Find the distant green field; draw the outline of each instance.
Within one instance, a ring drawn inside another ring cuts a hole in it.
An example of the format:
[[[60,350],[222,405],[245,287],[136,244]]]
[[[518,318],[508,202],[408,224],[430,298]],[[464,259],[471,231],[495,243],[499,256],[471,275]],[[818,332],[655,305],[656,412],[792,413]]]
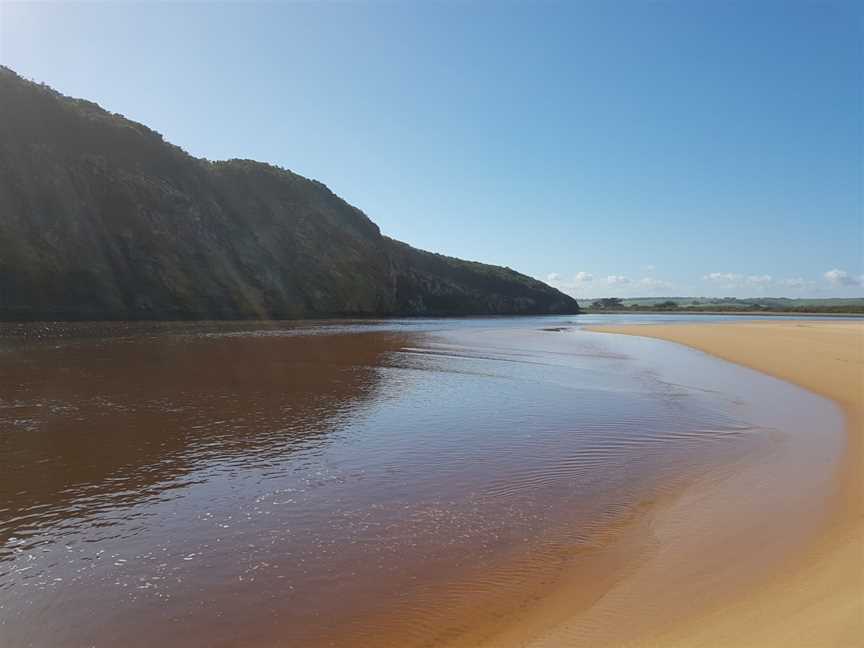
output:
[[[709,306],[713,305],[724,306],[736,305],[745,306],[757,305],[766,307],[777,306],[791,307],[800,306],[864,306],[864,298],[805,298],[801,299],[789,298],[767,298],[763,297],[745,298],[680,297],[653,297],[651,298],[626,298],[621,301],[626,306],[650,306],[669,301],[674,301],[680,306]]]
[[[611,298],[592,300],[583,300],[582,304],[589,310],[646,311],[683,311],[774,312],[827,313],[864,313],[864,298],[806,298],[802,299],[758,297],[750,298],[726,298],[670,296],[672,297],[625,298],[618,300]]]

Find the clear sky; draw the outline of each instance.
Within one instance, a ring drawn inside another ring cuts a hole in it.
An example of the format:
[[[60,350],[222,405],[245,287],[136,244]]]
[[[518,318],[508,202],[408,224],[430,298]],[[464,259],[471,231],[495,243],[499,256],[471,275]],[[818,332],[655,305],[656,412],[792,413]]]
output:
[[[660,1],[644,2],[491,3],[213,4],[0,4],[0,61],[19,73],[147,124],[197,157],[242,157],[271,162],[322,181],[377,222],[384,233],[425,249],[508,266],[558,285],[578,297],[614,295],[864,296],[862,153],[864,138],[864,13],[859,2]]]

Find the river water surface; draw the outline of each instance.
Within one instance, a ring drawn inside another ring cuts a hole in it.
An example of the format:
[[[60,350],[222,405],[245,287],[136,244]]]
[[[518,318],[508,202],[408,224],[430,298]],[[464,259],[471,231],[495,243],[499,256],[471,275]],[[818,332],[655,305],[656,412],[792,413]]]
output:
[[[820,429],[819,443],[803,446],[808,460],[831,465],[842,450],[841,417],[831,404],[791,386],[669,343],[586,332],[579,325],[603,320],[585,316],[347,323],[5,325],[0,340],[0,646],[15,646],[438,646],[489,628],[539,601],[566,571],[584,579],[585,603],[652,549],[651,537],[635,534],[620,556],[593,561],[629,525],[638,525],[654,504],[711,471],[729,470],[746,458],[770,459],[794,434]],[[794,471],[802,497],[825,497],[829,469]]]

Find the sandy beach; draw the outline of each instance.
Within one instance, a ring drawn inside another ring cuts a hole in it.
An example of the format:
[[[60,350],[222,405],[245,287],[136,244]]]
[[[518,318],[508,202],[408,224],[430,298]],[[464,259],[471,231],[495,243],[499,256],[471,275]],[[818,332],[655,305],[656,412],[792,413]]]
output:
[[[793,383],[836,402],[846,414],[848,440],[845,455],[836,476],[836,497],[824,503],[830,518],[816,537],[807,541],[801,551],[745,591],[730,590],[704,602],[702,609],[682,616],[674,624],[654,628],[638,637],[621,637],[620,644],[660,646],[858,646],[864,633],[864,530],[862,523],[862,400],[864,396],[864,323],[799,321],[761,322],[600,327],[596,331],[650,337],[679,343]],[[660,514],[655,524],[660,531],[683,521],[687,497]],[[564,631],[550,633],[538,646],[573,645]],[[725,521],[717,514],[714,521],[719,531]],[[727,566],[730,572],[742,568],[734,563]],[[764,550],[755,539],[753,552]],[[669,597],[669,592],[660,590],[660,596]],[[655,560],[663,562],[662,551]]]

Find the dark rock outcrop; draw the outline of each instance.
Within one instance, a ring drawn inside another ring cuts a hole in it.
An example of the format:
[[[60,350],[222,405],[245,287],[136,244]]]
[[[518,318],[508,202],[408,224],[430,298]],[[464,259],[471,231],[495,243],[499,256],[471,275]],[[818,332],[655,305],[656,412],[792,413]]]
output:
[[[573,313],[579,310],[574,299],[540,282],[512,270],[428,253],[382,236],[377,226],[361,211],[345,202],[322,184],[285,170],[248,160],[208,161],[192,157],[148,128],[87,101],[69,98],[0,67],[0,319],[222,319],[354,316]]]

